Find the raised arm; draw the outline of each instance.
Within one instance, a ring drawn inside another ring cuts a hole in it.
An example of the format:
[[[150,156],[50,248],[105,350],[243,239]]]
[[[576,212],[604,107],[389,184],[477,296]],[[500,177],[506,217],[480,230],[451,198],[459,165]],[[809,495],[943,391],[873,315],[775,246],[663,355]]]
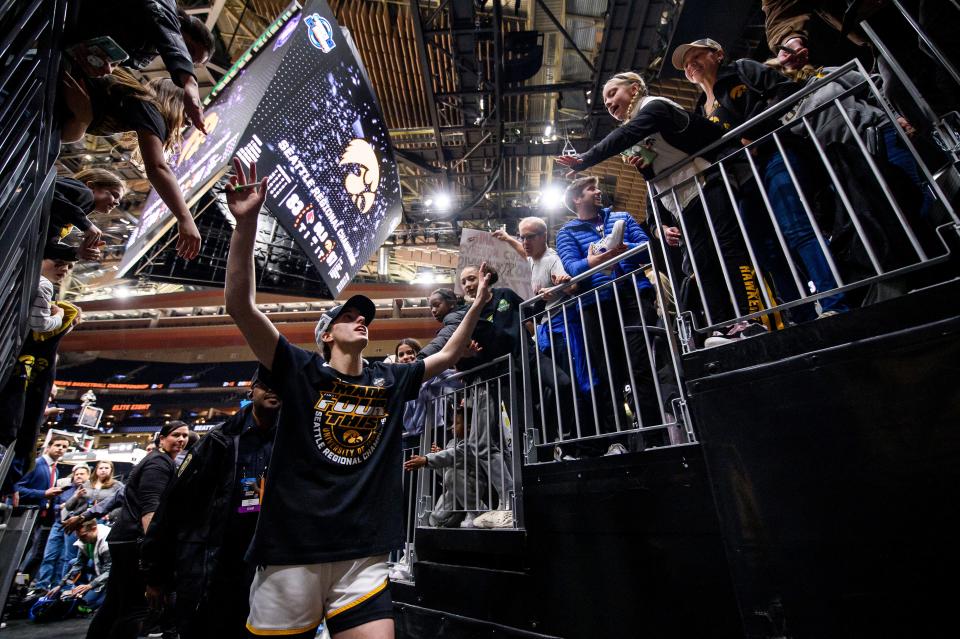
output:
[[[253,256],[259,212],[264,202],[268,179],[264,178],[259,186],[246,187],[256,182],[256,166],[251,162],[249,177],[245,176],[242,164],[234,158],[235,173],[227,187],[227,200],[230,212],[236,218],[236,227],[232,235],[228,256],[225,289],[225,309],[234,320],[257,359],[268,369],[272,369],[273,360],[280,334],[264,313],[257,308],[255,303],[254,268]]]
[[[492,236],[497,239],[505,242],[510,245],[519,256],[523,258],[527,257],[523,247],[522,243],[515,238],[511,236],[501,229],[498,229],[492,232]]]
[[[473,332],[483,308],[493,296],[490,290],[490,275],[486,271],[486,262],[481,265],[480,271],[483,275],[480,281],[474,301],[454,333],[444,346],[441,351],[424,359],[424,379],[429,379],[443,371],[454,366],[459,359]]]
[[[179,234],[177,249],[178,256],[188,260],[193,259],[199,252],[201,241],[199,232],[185,201],[175,176],[169,167],[164,156],[162,142],[156,134],[147,130],[138,130],[137,134],[139,147],[148,179],[160,197],[177,219]]]

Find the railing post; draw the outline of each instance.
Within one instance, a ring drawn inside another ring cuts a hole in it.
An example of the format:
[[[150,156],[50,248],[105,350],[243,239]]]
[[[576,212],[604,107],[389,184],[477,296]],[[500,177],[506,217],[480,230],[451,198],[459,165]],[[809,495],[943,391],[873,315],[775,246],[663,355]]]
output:
[[[518,446],[524,446],[524,437],[518,435],[517,424],[517,403],[518,399],[516,382],[514,357],[511,353],[508,357],[509,385],[509,401],[510,407],[509,412],[511,424],[513,448],[511,456],[513,481],[513,501],[512,505],[515,528],[524,528],[524,515],[522,469],[525,455],[521,455]]]

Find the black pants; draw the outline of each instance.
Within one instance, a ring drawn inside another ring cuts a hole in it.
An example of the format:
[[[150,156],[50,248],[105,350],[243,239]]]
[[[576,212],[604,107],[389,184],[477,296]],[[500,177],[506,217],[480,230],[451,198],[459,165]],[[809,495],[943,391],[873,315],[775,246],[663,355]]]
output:
[[[592,365],[598,374],[594,391],[597,397],[598,424],[596,434],[616,432],[619,418],[619,430],[626,430],[633,427],[625,412],[624,387],[630,385],[639,406],[642,426],[656,425],[662,421],[645,341],[641,330],[628,330],[641,325],[641,313],[648,326],[654,326],[656,319],[652,289],[646,288],[637,292],[631,280],[618,284],[620,307],[619,312],[610,286],[604,289],[612,298],[583,307],[585,341]],[[632,367],[635,384],[631,382],[630,367]]]
[[[139,555],[137,542],[110,542],[111,565],[104,602],[95,615],[89,627],[86,635],[88,639],[137,639],[143,621],[150,615],[145,596],[146,583],[139,569]]]
[[[529,359],[533,393],[533,397],[527,399],[534,401],[534,424],[540,424],[542,416],[541,436],[546,433],[545,443],[557,442],[561,429],[566,439],[574,435],[575,429],[574,393],[571,380],[566,370],[566,359],[555,360],[534,346],[535,354]],[[558,349],[565,358],[565,351],[560,343],[564,336],[557,336]]]
[[[721,179],[712,177],[703,187],[704,198],[716,238],[715,245],[709,226],[703,201],[698,198],[692,201],[684,208],[682,215],[687,234],[685,241],[696,265],[699,278],[698,286],[702,292],[714,324],[735,317],[733,310],[737,311],[738,316],[762,310],[763,304],[755,274],[750,262],[747,249],[725,188]],[[732,305],[720,260],[726,268],[736,307]],[[721,252],[718,256],[717,244]]]
[[[254,576],[255,568],[248,565],[240,554],[223,558],[232,565],[222,564],[220,572],[210,583],[204,601],[198,602],[177,599],[177,623],[180,639],[205,639],[215,637],[219,639],[243,639],[250,635],[246,628],[246,623],[249,612],[249,600],[250,586]]]

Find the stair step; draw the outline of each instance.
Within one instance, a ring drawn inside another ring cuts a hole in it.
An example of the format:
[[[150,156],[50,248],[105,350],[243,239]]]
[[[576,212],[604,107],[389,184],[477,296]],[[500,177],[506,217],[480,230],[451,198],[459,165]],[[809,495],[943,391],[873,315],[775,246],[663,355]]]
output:
[[[417,561],[413,566],[416,600],[419,605],[473,618],[486,620],[508,626],[533,629],[537,624],[535,608],[529,604],[534,590],[530,575],[524,571],[447,564],[430,561]]]
[[[416,534],[416,555],[418,561],[431,561],[447,564],[506,570],[524,571],[527,566],[526,531],[516,529],[452,529],[418,528]]]

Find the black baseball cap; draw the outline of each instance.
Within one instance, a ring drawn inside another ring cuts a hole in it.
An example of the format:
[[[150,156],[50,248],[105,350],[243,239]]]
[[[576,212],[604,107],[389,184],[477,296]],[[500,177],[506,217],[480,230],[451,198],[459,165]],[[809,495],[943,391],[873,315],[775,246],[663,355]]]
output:
[[[44,248],[43,259],[58,260],[70,262],[74,262],[78,261],[78,254],[76,248],[60,242],[54,241],[46,244]]]
[[[345,309],[352,308],[357,309],[365,319],[365,323],[368,327],[373,321],[375,316],[376,310],[375,304],[367,297],[363,295],[354,295],[345,302],[327,311],[322,315],[315,328],[315,339],[318,344],[321,342],[320,337],[322,333],[328,331],[330,326]]]
[[[250,388],[258,384],[264,387],[272,390],[272,384],[270,380],[270,371],[261,364],[258,364],[256,369],[250,381]]]

